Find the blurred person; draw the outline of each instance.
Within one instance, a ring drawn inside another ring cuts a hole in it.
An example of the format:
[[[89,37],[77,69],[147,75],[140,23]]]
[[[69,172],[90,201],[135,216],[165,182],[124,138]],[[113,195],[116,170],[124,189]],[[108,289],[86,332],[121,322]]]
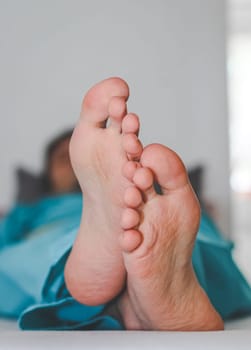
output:
[[[10,212],[0,222],[0,248],[23,238],[28,235],[32,234],[35,228],[37,229],[42,225],[53,220],[57,220],[57,214],[60,218],[59,208],[64,206],[68,199],[79,198],[79,193],[80,189],[71,165],[69,154],[69,144],[73,129],[62,132],[50,141],[45,149],[44,164],[42,175],[39,180],[39,196],[34,200],[30,200],[30,203],[23,203],[22,200],[18,203],[14,205]],[[24,190],[29,191],[29,187]]]
[[[47,146],[45,152],[44,171],[44,175],[47,193],[52,195],[55,194],[59,194],[75,192],[80,191],[80,189],[75,175],[73,171],[70,159],[69,152],[69,146],[71,137],[73,130],[71,129],[60,134],[51,141]]]

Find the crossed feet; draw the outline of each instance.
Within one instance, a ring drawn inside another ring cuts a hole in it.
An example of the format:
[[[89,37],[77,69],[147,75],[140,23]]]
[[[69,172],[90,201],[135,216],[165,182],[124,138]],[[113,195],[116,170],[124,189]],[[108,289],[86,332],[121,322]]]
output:
[[[78,234],[65,268],[65,278],[68,289],[75,299],[87,305],[96,305],[110,301],[120,294],[117,304],[126,329],[165,330],[223,330],[223,322],[196,279],[191,260],[192,253],[200,218],[200,208],[191,186],[183,163],[176,153],[164,146],[155,144],[143,148],[138,138],[139,122],[137,115],[127,112],[126,102],[129,96],[129,89],[126,83],[118,78],[110,78],[96,85],[88,92],[83,101],[80,119],[74,131],[70,146],[70,153],[73,167],[83,192],[84,200],[82,218]],[[154,180],[160,185],[162,194],[157,194],[154,187]]]

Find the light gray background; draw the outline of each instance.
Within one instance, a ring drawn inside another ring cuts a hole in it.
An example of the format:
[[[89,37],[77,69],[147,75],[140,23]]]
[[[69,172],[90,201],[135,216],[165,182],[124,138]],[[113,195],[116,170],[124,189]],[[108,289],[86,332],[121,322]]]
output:
[[[0,187],[0,209],[7,208],[12,204],[15,187],[14,170],[17,165],[22,165],[36,171],[40,171],[44,144],[56,133],[74,124],[78,117],[82,96],[93,83],[110,76],[121,76],[130,83],[132,96],[129,103],[129,110],[137,112],[141,116],[142,124],[141,136],[144,143],[157,142],[165,143],[176,150],[182,157],[188,167],[202,162],[206,167],[205,196],[217,205],[219,222],[225,233],[229,233],[229,175],[228,130],[225,71],[225,5],[223,0],[132,0],[125,1],[113,0],[100,1],[96,0],[0,0],[0,94],[1,98],[0,157],[1,164]]]

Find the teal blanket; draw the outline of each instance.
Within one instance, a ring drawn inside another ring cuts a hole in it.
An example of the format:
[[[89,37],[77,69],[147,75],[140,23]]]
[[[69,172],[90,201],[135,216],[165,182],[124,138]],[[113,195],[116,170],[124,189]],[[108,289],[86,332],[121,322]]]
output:
[[[18,318],[21,329],[66,330],[77,329],[88,330],[92,329],[99,330],[123,329],[123,325],[114,317],[107,312],[107,305],[91,306],[81,305],[72,298],[67,290],[64,280],[64,266],[75,238],[82,211],[82,200],[80,195],[74,194],[46,198],[31,206],[16,206],[7,217],[0,222],[0,316]],[[251,290],[232,258],[231,252],[233,247],[232,243],[223,238],[215,225],[206,214],[202,214],[201,223],[193,253],[193,265],[200,283],[205,290],[214,306],[224,319],[237,315],[251,313]]]

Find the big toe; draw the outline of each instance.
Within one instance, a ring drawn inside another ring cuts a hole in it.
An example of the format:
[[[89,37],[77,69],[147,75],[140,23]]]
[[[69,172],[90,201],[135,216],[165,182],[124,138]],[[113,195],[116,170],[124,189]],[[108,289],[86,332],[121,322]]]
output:
[[[143,167],[150,168],[154,174],[156,180],[161,187],[162,194],[169,191],[176,190],[183,187],[189,183],[187,172],[183,162],[177,154],[173,151],[167,147],[159,144],[153,144],[146,147],[143,151],[140,161]]]
[[[94,125],[99,126],[104,126],[109,114],[109,108],[110,102],[113,97],[117,97],[122,98],[126,101],[129,96],[129,88],[126,82],[120,78],[115,77],[104,80],[92,87],[87,93],[83,100],[81,112],[81,117],[86,121]]]

